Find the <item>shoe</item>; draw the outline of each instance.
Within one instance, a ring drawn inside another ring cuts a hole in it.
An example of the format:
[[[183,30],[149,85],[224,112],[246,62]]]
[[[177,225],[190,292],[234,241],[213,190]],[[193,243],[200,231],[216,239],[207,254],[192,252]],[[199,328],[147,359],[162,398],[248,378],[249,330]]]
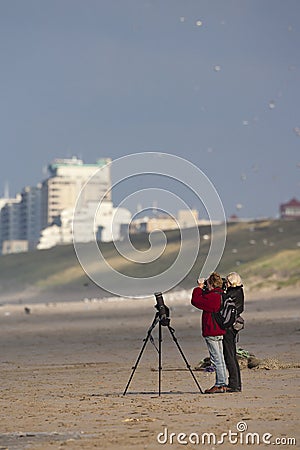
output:
[[[241,388],[234,388],[229,386],[225,386],[225,388],[224,386],[225,392],[233,392],[231,393],[237,392],[241,392]]]
[[[222,393],[226,392],[225,390],[226,386],[216,386],[216,385],[209,389],[206,389],[204,393],[209,394]]]

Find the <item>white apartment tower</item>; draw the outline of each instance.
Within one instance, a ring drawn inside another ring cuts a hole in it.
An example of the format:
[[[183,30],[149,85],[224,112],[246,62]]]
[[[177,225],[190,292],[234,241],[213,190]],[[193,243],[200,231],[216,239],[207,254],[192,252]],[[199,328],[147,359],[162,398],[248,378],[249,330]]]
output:
[[[90,180],[84,192],[84,198],[82,198],[81,207],[85,206],[90,202],[98,202],[103,199],[111,202],[111,186],[110,165],[111,159],[107,158],[100,159],[94,164],[84,164],[82,160],[73,157],[70,159],[56,159],[47,167],[51,176],[42,183],[42,229],[54,223],[63,210],[75,207],[78,196],[84,185]]]

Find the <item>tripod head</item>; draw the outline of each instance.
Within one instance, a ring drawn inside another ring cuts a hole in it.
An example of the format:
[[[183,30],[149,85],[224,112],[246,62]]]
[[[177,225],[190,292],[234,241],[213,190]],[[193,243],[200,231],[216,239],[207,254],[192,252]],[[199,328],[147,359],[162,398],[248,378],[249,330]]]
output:
[[[169,308],[165,305],[161,291],[156,293],[154,293],[156,300],[157,303],[156,303],[155,307],[158,311],[159,318],[161,325],[166,326],[168,326],[170,323],[170,315]]]

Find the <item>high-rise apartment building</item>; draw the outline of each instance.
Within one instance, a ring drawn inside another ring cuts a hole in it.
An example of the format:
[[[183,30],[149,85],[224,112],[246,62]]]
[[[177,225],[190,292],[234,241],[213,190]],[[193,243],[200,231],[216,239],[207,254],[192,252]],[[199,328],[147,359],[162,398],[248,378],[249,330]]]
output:
[[[25,251],[37,248],[47,248],[59,244],[72,242],[72,224],[74,211],[80,193],[80,203],[78,207],[83,224],[83,232],[81,238],[85,242],[89,240],[86,221],[93,221],[93,217],[89,217],[89,212],[94,209],[90,205],[102,205],[97,214],[97,227],[103,228],[102,239],[107,240],[112,239],[113,234],[118,236],[118,230],[113,232],[111,223],[115,213],[111,199],[111,186],[110,165],[111,159],[107,158],[100,159],[94,164],[84,164],[82,160],[75,157],[69,159],[55,159],[49,166],[49,177],[40,184],[34,187],[26,186],[14,200],[7,197],[0,200],[0,253],[12,253],[18,251]],[[123,215],[115,220],[117,229],[120,220],[128,221],[129,212],[123,211]]]
[[[81,199],[81,207],[85,206],[90,202],[98,202],[102,199],[109,201],[111,200],[111,186],[110,165],[111,159],[107,158],[100,159],[94,164],[84,164],[82,160],[75,157],[69,159],[57,159],[47,167],[51,176],[42,183],[42,229],[52,224],[60,215],[63,210],[75,207],[78,196],[83,187],[88,182],[87,186],[84,190],[84,195]]]
[[[16,198],[4,198],[0,200],[0,253],[7,253],[19,251],[25,251],[34,249],[38,245],[41,228],[41,185],[34,187],[25,187],[22,191],[22,193],[17,195]]]
[[[20,240],[20,209],[21,195],[19,194],[14,198],[7,198],[1,199],[0,224],[0,251],[2,254],[3,244],[4,242],[9,241]]]
[[[41,229],[42,229],[42,206],[41,202],[42,186],[43,185],[39,184],[33,188],[28,186],[24,188],[21,194],[20,211],[20,239],[28,241],[28,249],[30,250],[35,249],[39,241]]]

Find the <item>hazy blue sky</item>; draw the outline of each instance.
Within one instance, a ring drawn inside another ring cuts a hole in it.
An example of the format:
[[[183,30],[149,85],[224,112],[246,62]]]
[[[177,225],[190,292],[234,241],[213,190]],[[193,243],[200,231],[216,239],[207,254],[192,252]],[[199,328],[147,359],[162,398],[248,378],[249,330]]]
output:
[[[150,151],[161,151],[185,157],[203,170],[217,188],[228,216],[233,213],[248,216],[278,215],[278,204],[299,195],[300,99],[300,0],[0,0],[0,99],[1,147],[0,190],[2,195],[6,181],[13,196],[26,185],[34,185],[45,177],[42,170],[53,158],[77,155],[90,163],[103,156],[114,158],[131,153]],[[244,205],[238,212],[236,204]]]

